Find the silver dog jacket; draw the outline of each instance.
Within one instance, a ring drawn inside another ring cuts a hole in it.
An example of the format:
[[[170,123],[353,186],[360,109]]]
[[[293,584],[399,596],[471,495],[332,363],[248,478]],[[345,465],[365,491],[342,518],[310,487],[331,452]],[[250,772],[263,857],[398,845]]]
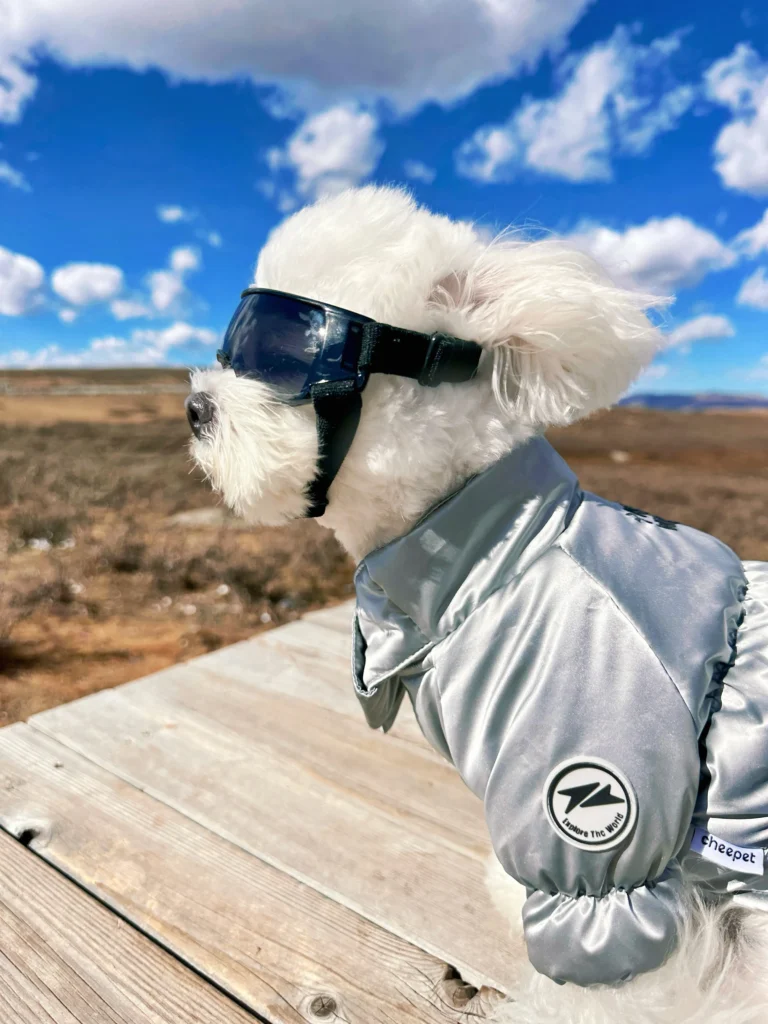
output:
[[[429,513],[411,532],[369,555],[357,569],[354,668],[356,691],[371,727],[389,729],[407,692],[426,738],[455,765],[468,786],[483,800],[492,845],[505,871],[528,889],[522,917],[530,960],[537,970],[557,980],[586,985],[615,983],[659,966],[675,947],[684,876],[713,894],[736,893],[759,902],[768,895],[761,848],[768,847],[768,563],[743,563],[728,547],[709,535],[581,491],[575,476],[543,438],[536,437],[495,464]]]

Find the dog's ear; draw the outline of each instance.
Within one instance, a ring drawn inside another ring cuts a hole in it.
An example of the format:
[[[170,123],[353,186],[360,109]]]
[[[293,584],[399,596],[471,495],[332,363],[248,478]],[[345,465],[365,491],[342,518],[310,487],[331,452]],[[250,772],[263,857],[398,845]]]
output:
[[[555,239],[527,243],[503,236],[483,248],[467,268],[441,278],[432,289],[431,304],[443,308],[446,330],[479,342],[493,354],[492,376],[494,393],[501,406],[518,420],[537,427],[568,423],[615,402],[662,345],[662,336],[645,312],[664,307],[669,300],[635,292],[617,286],[589,256]]]

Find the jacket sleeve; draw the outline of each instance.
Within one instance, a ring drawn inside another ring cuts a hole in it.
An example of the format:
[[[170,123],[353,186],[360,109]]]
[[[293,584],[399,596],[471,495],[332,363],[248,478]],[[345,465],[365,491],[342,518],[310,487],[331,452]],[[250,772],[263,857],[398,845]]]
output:
[[[452,759],[471,788],[484,799],[486,818],[494,850],[505,871],[528,888],[523,920],[529,956],[536,969],[558,981],[583,985],[614,984],[659,966],[675,947],[682,882],[675,857],[685,844],[697,793],[700,767],[697,729],[685,701],[642,635],[607,592],[564,553],[553,551],[542,559],[535,575],[490,597],[471,637],[460,629],[442,646],[439,669],[443,727]]]
[[[680,918],[683,883],[679,864],[672,860],[660,877],[629,890],[616,888],[599,896],[532,892],[523,908],[523,923],[529,959],[536,970],[559,982],[572,982],[582,986],[619,983],[660,966],[675,949]]]

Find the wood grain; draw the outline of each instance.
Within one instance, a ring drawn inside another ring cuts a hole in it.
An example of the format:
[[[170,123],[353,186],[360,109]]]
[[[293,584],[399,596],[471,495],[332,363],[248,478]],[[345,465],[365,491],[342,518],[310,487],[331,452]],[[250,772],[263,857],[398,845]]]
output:
[[[0,833],[0,1023],[8,1024],[180,1024],[253,1024],[253,1017],[92,899],[5,833]]]
[[[490,850],[480,802],[467,789],[451,766],[408,743],[370,730],[361,718],[339,714],[314,699],[317,674],[283,656],[276,646],[280,635],[311,626],[302,624],[267,634],[247,650],[241,643],[238,653],[252,659],[247,681],[241,671],[233,677],[230,658],[208,656],[112,691],[106,691],[35,716],[30,723],[197,822],[404,939],[457,966],[464,975],[502,988],[508,953],[507,925],[490,902],[484,882],[485,860]],[[314,663],[328,655],[315,647]]]
[[[328,629],[326,621],[319,618],[322,613],[317,613],[318,617],[310,621],[304,620],[263,634],[250,643],[259,645],[258,651],[270,650],[278,652],[302,673],[302,695],[306,695],[307,684],[314,688],[311,699],[338,712],[347,713],[358,722],[363,722],[363,712],[353,688],[351,661],[351,622],[346,630]],[[416,721],[410,704],[407,700],[402,703],[395,725],[387,736],[416,744],[424,755],[442,763],[443,758],[428,745]],[[241,645],[236,651],[229,648],[216,652],[211,663],[217,672],[221,667],[226,673],[234,664],[242,668],[259,662],[253,649]],[[263,686],[265,673],[261,673]]]
[[[354,599],[335,606],[308,613],[302,617],[304,622],[311,622],[341,633],[351,639],[351,631],[355,605]]]
[[[33,833],[32,848],[196,968],[274,1024],[326,1021],[331,1024],[455,1024],[486,1015],[493,996],[467,987],[446,964],[250,854],[25,724],[0,730],[0,824],[13,834]],[[259,812],[258,800],[237,808],[241,794],[225,796],[209,784],[206,792],[209,800],[227,799],[241,816]],[[132,748],[140,741],[134,724],[112,735],[115,747]],[[186,763],[192,777],[205,778],[198,764]],[[180,727],[169,721],[162,724],[164,733],[171,736]],[[109,944],[101,940],[94,961],[107,954]],[[208,725],[213,746],[218,732]],[[236,748],[232,765],[244,755]],[[313,1008],[329,1012],[319,1019]],[[144,752],[151,761],[150,744]],[[155,758],[154,770],[163,771]]]

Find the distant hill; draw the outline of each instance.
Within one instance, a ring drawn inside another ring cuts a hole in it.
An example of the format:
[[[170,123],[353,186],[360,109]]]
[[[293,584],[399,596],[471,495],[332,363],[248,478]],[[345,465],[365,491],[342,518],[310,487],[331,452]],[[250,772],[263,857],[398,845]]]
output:
[[[641,393],[629,395],[619,401],[621,406],[634,406],[653,409],[691,411],[713,409],[768,409],[768,397],[760,395],[729,393],[706,393],[692,394]]]

